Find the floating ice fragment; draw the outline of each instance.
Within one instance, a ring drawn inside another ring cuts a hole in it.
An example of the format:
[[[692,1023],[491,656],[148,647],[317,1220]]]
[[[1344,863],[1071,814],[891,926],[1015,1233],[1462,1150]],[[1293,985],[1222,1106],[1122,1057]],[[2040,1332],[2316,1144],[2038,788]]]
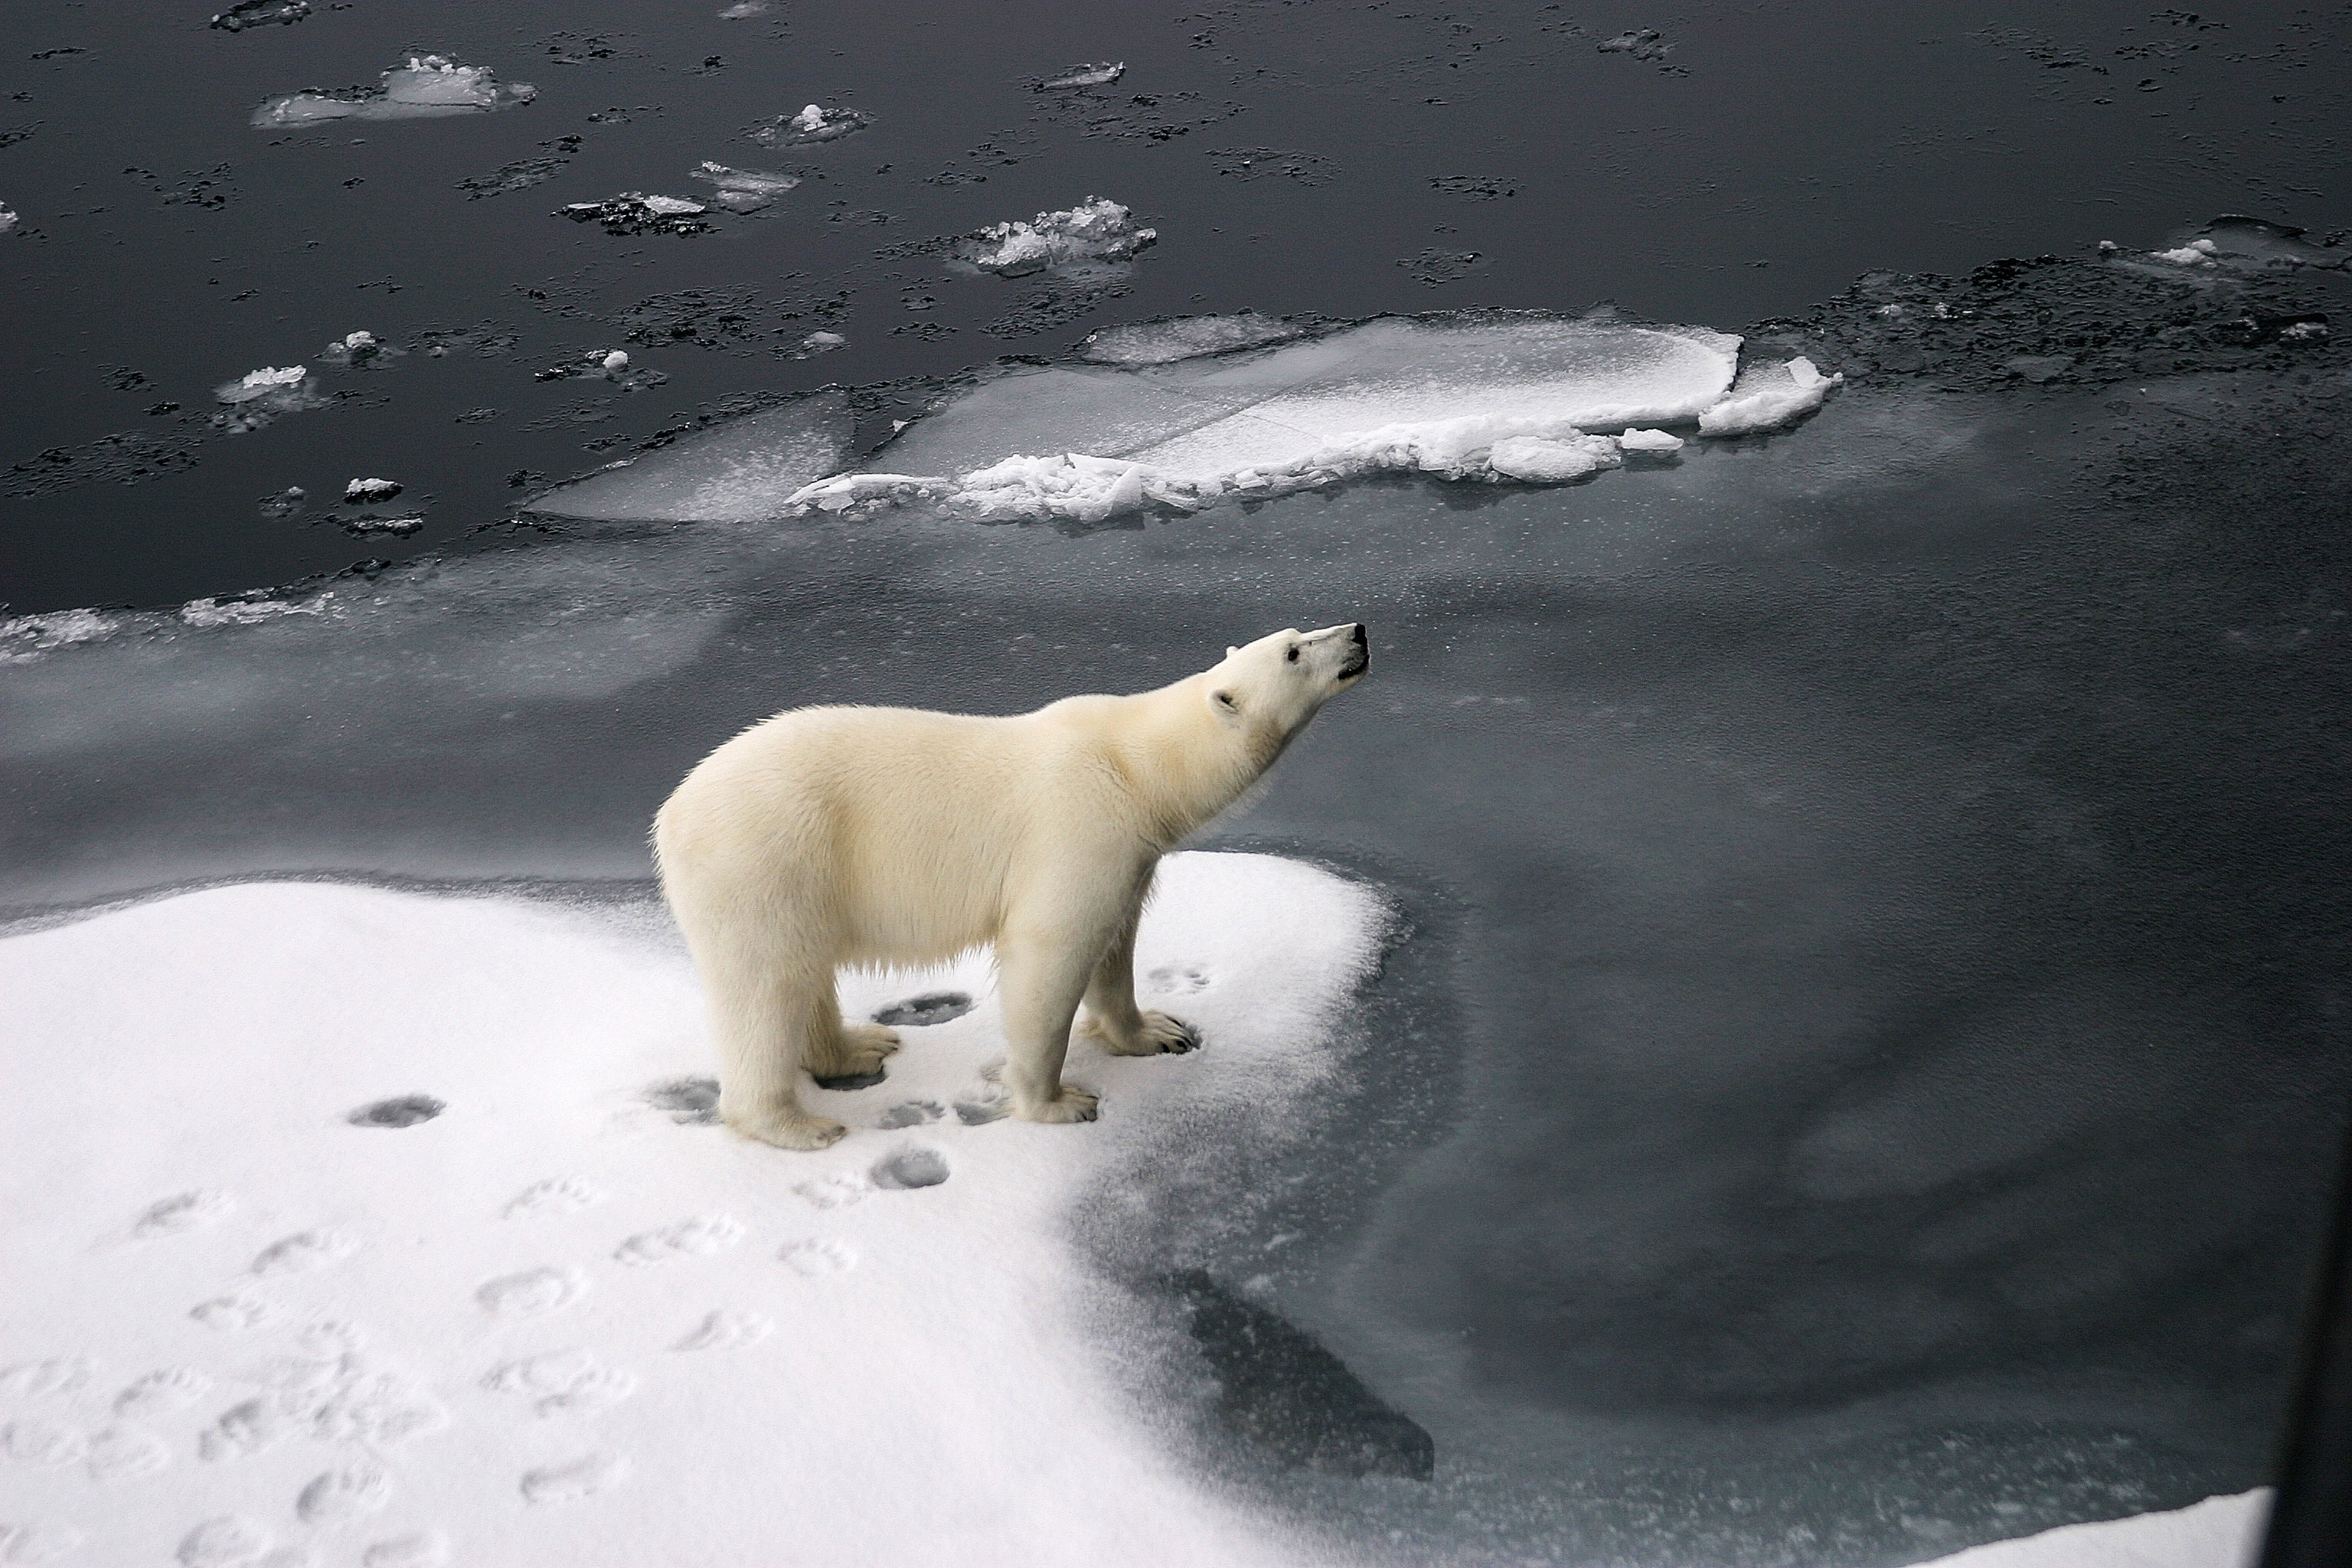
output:
[[[442,55],[411,56],[405,65],[384,71],[377,89],[329,93],[314,89],[269,100],[254,111],[250,123],[260,128],[297,126],[344,119],[383,120],[434,117],[489,111],[530,102],[538,90],[528,83],[501,83],[488,68],[462,65]]]
[[[1130,365],[1158,364],[1258,347],[1303,336],[1304,328],[1249,310],[1232,314],[1190,317],[1104,328],[1089,335],[1080,349],[1081,357],[1095,363]]]
[[[1697,422],[1700,433],[1712,436],[1735,436],[1764,431],[1785,426],[1821,407],[1832,387],[1843,384],[1843,374],[1824,377],[1810,359],[1799,357],[1787,362],[1785,382],[1766,374],[1753,386],[1744,378],[1722,402],[1700,414]]]
[[[1092,197],[1072,209],[1041,212],[1029,221],[1010,221],[992,226],[963,241],[962,258],[972,266],[1005,277],[1126,260],[1157,239],[1156,230],[1136,227],[1127,206],[1097,197]]]
[[[360,329],[331,342],[320,353],[319,358],[325,363],[339,366],[364,365],[382,359],[399,355],[403,352],[384,344],[372,332]]]
[[[20,220],[20,216],[3,203],[0,203],[0,236],[14,231]]]
[[[1598,52],[1625,54],[1634,58],[1654,63],[1664,60],[1673,50],[1674,45],[1664,40],[1656,29],[1642,28],[1626,32],[1599,43],[1596,47]]]
[[[706,160],[693,176],[716,185],[715,202],[735,212],[753,212],[772,204],[776,197],[803,183],[797,176],[772,172],[735,168]]]
[[[235,33],[251,27],[273,24],[290,25],[307,17],[311,12],[310,0],[241,0],[211,18],[209,26]]]
[[[2295,321],[2281,329],[2278,335],[2282,342],[2303,342],[2324,341],[2329,336],[2329,326],[2324,319],[2307,319]]]
[[[845,335],[826,331],[817,331],[810,333],[801,341],[800,348],[803,354],[812,354],[828,352],[845,346],[848,341]]]
[[[761,123],[746,132],[749,139],[763,146],[781,147],[810,144],[841,139],[870,126],[872,118],[852,108],[829,108],[811,102],[792,117],[780,116]]]
[[[2159,259],[2185,266],[2213,266],[2215,246],[2209,240],[2199,240],[2177,248],[2150,253]]]
[[[1493,442],[1488,449],[1487,465],[1501,478],[1536,484],[1563,484],[1622,463],[1616,441],[1605,437],[1570,436],[1561,437],[1510,437]]]
[[[1078,64],[1069,68],[1060,75],[1037,84],[1036,91],[1088,88],[1108,85],[1118,80],[1126,69],[1124,62],[1111,63]]]
[[[333,594],[324,592],[309,600],[299,602],[278,599],[234,599],[226,601],[210,597],[193,600],[180,608],[180,619],[193,627],[208,628],[232,625],[247,626],[289,615],[323,615]]]
[[[1629,428],[1618,437],[1618,444],[1623,450],[1631,452],[1670,453],[1679,450],[1685,444],[1682,438],[1662,430],[1653,429]]]
[[[403,488],[398,482],[380,478],[354,478],[346,483],[343,498],[346,502],[371,503],[387,500],[401,493]]]
[[[404,537],[419,531],[425,527],[425,518],[417,513],[390,516],[364,514],[352,517],[333,516],[321,520],[332,521],[344,531],[355,536],[383,535]]]
[[[600,362],[602,368],[608,374],[626,369],[630,362],[630,357],[625,351],[614,350],[605,353]]]
[[[720,19],[748,19],[766,14],[770,8],[768,0],[737,0],[736,4],[731,5],[717,13]]]
[[[598,221],[609,235],[632,235],[649,232],[682,235],[706,232],[711,226],[704,216],[708,208],[689,199],[626,192],[599,202],[573,203],[557,210],[557,215],[580,222]]]
[[[297,365],[282,368],[265,367],[247,374],[237,381],[226,384],[215,389],[216,399],[224,404],[241,405],[299,387],[308,376],[307,366]]]

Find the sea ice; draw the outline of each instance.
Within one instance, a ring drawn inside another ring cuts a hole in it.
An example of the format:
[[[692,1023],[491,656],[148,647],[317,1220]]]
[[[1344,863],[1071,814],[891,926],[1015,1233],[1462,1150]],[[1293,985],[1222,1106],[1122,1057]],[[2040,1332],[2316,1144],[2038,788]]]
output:
[[[717,14],[720,19],[748,19],[766,14],[770,8],[769,0],[739,0],[734,4],[727,6]]]
[[[764,171],[736,168],[706,160],[693,176],[713,184],[717,188],[713,200],[736,213],[755,211],[772,204],[776,197],[803,183],[797,176]]]
[[[93,609],[84,608],[32,616],[0,619],[0,664],[34,659],[48,650],[104,638],[118,629],[119,623]]]
[[[1618,444],[1625,452],[1672,453],[1679,450],[1685,445],[1682,438],[1662,430],[1630,428],[1619,435]]]
[[[1094,363],[1127,365],[1161,364],[1285,342],[1304,335],[1305,328],[1249,310],[1232,314],[1190,317],[1106,328],[1090,334],[1080,348],[1081,357]]]
[[[7,234],[16,228],[20,221],[20,216],[4,203],[0,203],[0,235]]]
[[[305,366],[296,365],[280,368],[267,367],[248,373],[239,380],[223,384],[215,389],[215,397],[223,404],[240,405],[283,395],[301,385],[309,374]]]
[[[8,1518],[79,1532],[88,1563],[250,1563],[288,1542],[348,1564],[387,1540],[445,1534],[472,1561],[535,1568],[607,1563],[1010,1561],[1062,1568],[1108,1560],[1286,1568],[1311,1553],[1195,1478],[1096,1359],[1094,1331],[1125,1331],[1070,1234],[1072,1210],[1158,1131],[1227,1118],[1290,1117],[1337,1072],[1349,997],[1376,963],[1390,916],[1377,892],[1314,866],[1255,854],[1171,856],[1138,940],[1141,964],[1200,966],[1221,982],[1182,1003],[1216,1047],[1211,1058],[1130,1059],[1075,1048],[1071,1076],[1106,1092],[1103,1120],[1082,1129],[934,1121],[915,1143],[876,1124],[896,1097],[816,1089],[817,1104],[854,1131],[824,1155],[782,1154],[660,1116],[614,1125],[651,1076],[707,1072],[710,1053],[692,970],[672,934],[630,911],[317,882],[245,883],[168,896],[0,939],[1,1056],[80,1063],[71,1075],[13,1070],[0,1123],[16,1179],[49,1195],[0,1258],[0,1365],[91,1356],[131,1373],[166,1365],[201,1419],[174,1419],[165,1401],[137,1415],[201,1474],[98,1490],[83,1466],[152,1463],[152,1447],[121,1431],[114,1376],[5,1413],[10,1480]],[[843,1005],[856,1017],[908,996],[961,991],[982,1005],[922,1030],[889,1065],[895,1087],[943,1103],[1004,1048],[988,960],[980,955],[941,972],[843,976]],[[272,1280],[300,1310],[200,1342],[184,1314],[255,1247],[333,1223],[355,1244],[330,1267]],[[268,1196],[213,1233],[121,1246],[124,1217],[205,1182]],[[350,1127],[341,1109],[419,1084],[467,1110],[396,1137]],[[790,1197],[790,1184],[883,1169],[893,1190],[822,1212]],[[508,1220],[500,1201],[567,1183],[604,1187],[616,1203]],[[92,1146],[145,1149],[151,1158],[91,1163]],[[305,1333],[320,1314],[352,1325],[357,1336]],[[789,1509],[772,1507],[779,1463],[793,1474]],[[323,1033],[338,1048],[283,1066]],[[891,1507],[876,1510],[872,1477],[887,1472]],[[1118,1508],[1071,1509],[1082,1495],[1116,1496]]]
[[[366,365],[401,355],[404,351],[384,344],[371,331],[358,329],[331,342],[317,356],[324,363],[339,366]]]
[[[747,522],[786,516],[785,500],[805,484],[835,469],[848,452],[852,427],[847,398],[835,393],[821,394],[719,426],[533,499],[531,510],[558,516],[612,521]]]
[[[1810,359],[1800,357],[1786,362],[1784,374],[1777,375],[1767,369],[1751,381],[1744,374],[1727,398],[1698,415],[1697,425],[1702,435],[1738,436],[1780,428],[1820,408],[1832,387],[1843,384],[1843,373],[1824,377]]]
[[[1157,239],[1156,230],[1135,226],[1129,208],[1106,199],[1092,197],[1074,208],[1039,213],[1032,220],[998,223],[963,240],[959,255],[971,266],[1004,277],[1018,277],[1046,270],[1063,271],[1127,260]]]
[[[247,28],[274,24],[291,25],[306,18],[311,12],[310,0],[241,0],[223,12],[211,16],[210,27],[235,33]]]
[[[625,370],[630,363],[630,356],[625,351],[613,350],[604,353],[599,362],[602,370],[609,374]]]
[[[2180,265],[2210,267],[2215,265],[2216,244],[2209,238],[2201,238],[2176,248],[2153,252],[2158,258]]]
[[[1037,91],[1088,88],[1108,85],[1117,81],[1123,76],[1126,67],[1124,62],[1073,65],[1059,75],[1037,84]]]
[[[812,102],[793,116],[780,116],[762,122],[747,132],[748,139],[764,146],[783,147],[812,144],[840,139],[868,127],[872,118],[856,110],[840,107],[827,108]]]
[[[2210,1498],[2189,1508],[2056,1528],[2035,1535],[1986,1544],[1923,1564],[1921,1568],[2250,1568],[2260,1555],[2271,1497],[2268,1488],[2234,1495]]]
[[[346,483],[343,498],[346,502],[360,503],[373,503],[390,500],[401,493],[403,488],[398,482],[380,478],[354,478]]]
[[[832,351],[845,346],[848,341],[843,334],[826,331],[816,331],[805,335],[798,347],[802,357]]]
[[[405,65],[383,71],[378,89],[333,93],[312,89],[271,99],[255,110],[250,122],[259,128],[280,128],[347,119],[373,121],[434,117],[488,111],[528,103],[536,97],[537,88],[525,82],[501,83],[488,68],[462,65],[442,55],[411,56]]]
[[[635,192],[625,192],[601,201],[568,204],[555,214],[580,222],[599,222],[609,235],[633,235],[650,232],[680,235],[701,233],[710,228],[705,205],[690,199]]]

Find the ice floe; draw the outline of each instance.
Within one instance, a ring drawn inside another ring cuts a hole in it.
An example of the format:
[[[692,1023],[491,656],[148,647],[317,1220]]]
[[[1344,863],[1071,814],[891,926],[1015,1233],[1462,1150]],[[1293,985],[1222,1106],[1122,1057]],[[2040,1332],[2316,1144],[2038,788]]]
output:
[[[93,609],[82,608],[11,618],[0,618],[0,664],[20,662],[54,649],[102,639],[119,629],[121,623]]]
[[[1377,891],[1313,866],[1258,854],[1176,854],[1164,863],[1138,940],[1140,970],[1180,964],[1218,982],[1175,1005],[1213,1044],[1203,1056],[1121,1059],[1076,1047],[1069,1075],[1105,1094],[1102,1120],[1081,1128],[938,1121],[911,1133],[889,1110],[966,1097],[1006,1046],[987,958],[921,973],[845,974],[841,1000],[854,1017],[950,985],[979,1000],[971,1012],[908,1032],[882,1089],[813,1092],[852,1132],[823,1155],[779,1154],[653,1108],[648,1087],[711,1069],[698,988],[680,944],[646,913],[312,882],[231,885],[166,897],[0,940],[11,1065],[72,1059],[72,1074],[15,1070],[0,1124],[18,1181],[48,1195],[7,1255],[0,1365],[58,1366],[7,1446],[16,1470],[6,1542],[79,1541],[89,1563],[429,1563],[462,1541],[465,1559],[529,1568],[614,1562],[924,1562],[950,1541],[968,1560],[1061,1566],[1115,1560],[1283,1568],[1314,1553],[1222,1496],[1168,1450],[1168,1432],[1076,1346],[1076,1325],[1118,1334],[1139,1356],[1157,1331],[1102,1283],[1069,1237],[1072,1210],[1157,1132],[1207,1121],[1296,1115],[1335,1079],[1350,996],[1376,963],[1391,917]],[[390,1131],[348,1121],[392,1087],[433,1095],[446,1113]],[[665,1498],[763,1495],[782,1462],[793,1470],[792,1507],[677,1510]],[[85,1471],[138,1474],[150,1429],[173,1467],[155,1484],[100,1489]],[[217,1202],[194,1229],[144,1231],[140,1217],[197,1192]],[[789,1196],[795,1182],[864,1194],[827,1209]],[[893,1469],[888,1509],[874,1507],[876,1467]],[[223,1270],[266,1268],[225,1294]],[[1117,1497],[1117,1508],[1071,1509],[1086,1494]],[[93,1147],[143,1152],[93,1163]]]
[[[215,397],[225,407],[213,416],[212,424],[230,434],[243,433],[268,426],[276,416],[324,405],[329,401],[305,365],[263,368],[215,388]]]
[[[735,168],[706,160],[692,176],[710,183],[717,187],[713,201],[735,212],[753,212],[772,204],[778,196],[803,183],[797,176],[772,172]]]
[[[1122,61],[1081,64],[1068,68],[1059,74],[1036,84],[1036,90],[1055,90],[1090,88],[1116,83],[1123,75],[1127,68]]]
[[[850,422],[847,398],[841,394],[822,394],[721,426],[534,499],[532,510],[586,520],[666,521],[755,521],[786,516],[786,502],[803,485],[838,468],[848,449]]]
[[[282,394],[303,384],[309,374],[306,366],[296,365],[286,367],[265,367],[249,373],[236,381],[223,384],[215,390],[217,400],[224,404],[239,405]]]
[[[736,4],[730,5],[716,14],[721,19],[751,19],[766,14],[770,8],[769,0],[737,0]]]
[[[1810,359],[1799,357],[1787,361],[1785,366],[1761,371],[1752,382],[1744,374],[1727,398],[1698,415],[1697,425],[1701,434],[1718,437],[1746,435],[1780,428],[1821,407],[1832,389],[1844,382],[1843,373],[1824,377]]]
[[[352,503],[375,503],[389,500],[401,493],[403,487],[396,481],[380,478],[354,478],[348,481],[344,489],[343,500]]]
[[[1017,277],[1046,270],[1059,271],[1126,260],[1157,239],[1156,230],[1136,226],[1128,207],[1102,198],[1091,197],[1075,208],[1038,213],[1032,220],[998,223],[967,237],[960,250],[961,258],[982,270],[1005,277]]]
[[[837,140],[869,127],[872,118],[854,109],[809,103],[793,115],[776,117],[760,123],[746,132],[749,139],[763,146],[777,147],[805,145]]]
[[[0,203],[0,235],[5,235],[16,229],[21,221],[20,215],[4,203]]]
[[[1664,424],[1727,437],[1780,426],[1816,409],[1841,381],[1801,359],[1739,369],[1739,339],[1706,329],[1520,314],[1497,317],[1379,320],[1314,335],[1270,318],[1213,316],[1099,332],[1082,351],[1094,363],[1000,367],[903,429],[856,473],[810,466],[847,443],[845,407],[815,400],[719,428],[538,499],[538,510],[619,521],[754,521],[808,514],[862,515],[887,507],[924,503],[971,520],[1099,521],[1137,512],[1197,510],[1226,498],[1264,498],[1381,474],[1412,473],[1487,483],[1568,484],[1621,466],[1627,452],[1663,458],[1685,445]]]
[[[251,27],[271,25],[291,25],[309,17],[312,8],[310,0],[241,0],[226,10],[211,16],[209,26],[234,33]]]
[[[833,351],[846,346],[848,340],[845,335],[828,331],[815,331],[806,335],[798,346],[798,353],[803,357]]]
[[[501,83],[489,68],[464,65],[439,54],[411,56],[405,65],[384,71],[376,89],[353,89],[340,93],[311,89],[269,100],[254,111],[250,123],[260,128],[284,128],[348,119],[374,121],[436,117],[490,111],[525,104],[536,97],[537,88],[523,82]]]
[[[611,235],[654,233],[686,235],[705,232],[710,228],[705,205],[689,199],[627,191],[602,201],[568,204],[555,214],[577,222],[597,222]]]
[[[1079,349],[1081,357],[1096,363],[1129,365],[1159,364],[1263,346],[1304,336],[1305,329],[1293,323],[1248,310],[1231,314],[1191,317],[1105,328],[1091,333]]]

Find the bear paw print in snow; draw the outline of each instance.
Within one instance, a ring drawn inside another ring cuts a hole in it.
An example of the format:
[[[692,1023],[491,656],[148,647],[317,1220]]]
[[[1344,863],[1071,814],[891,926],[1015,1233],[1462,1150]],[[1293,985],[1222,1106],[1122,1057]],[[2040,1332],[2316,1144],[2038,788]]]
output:
[[[741,1225],[724,1214],[693,1218],[630,1237],[614,1251],[615,1260],[633,1267],[646,1267],[684,1258],[715,1255],[733,1247],[744,1235]]]

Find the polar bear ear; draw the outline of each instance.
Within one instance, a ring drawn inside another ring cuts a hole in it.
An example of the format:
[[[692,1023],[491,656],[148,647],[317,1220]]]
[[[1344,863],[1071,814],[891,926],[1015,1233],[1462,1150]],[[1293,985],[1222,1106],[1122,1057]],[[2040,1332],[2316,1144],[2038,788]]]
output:
[[[1219,717],[1229,721],[1237,721],[1242,713],[1236,692],[1227,688],[1221,688],[1212,691],[1210,698],[1211,706]]]
[[[1225,650],[1225,658],[1230,658],[1235,656],[1240,650],[1238,647],[1229,646]]]

